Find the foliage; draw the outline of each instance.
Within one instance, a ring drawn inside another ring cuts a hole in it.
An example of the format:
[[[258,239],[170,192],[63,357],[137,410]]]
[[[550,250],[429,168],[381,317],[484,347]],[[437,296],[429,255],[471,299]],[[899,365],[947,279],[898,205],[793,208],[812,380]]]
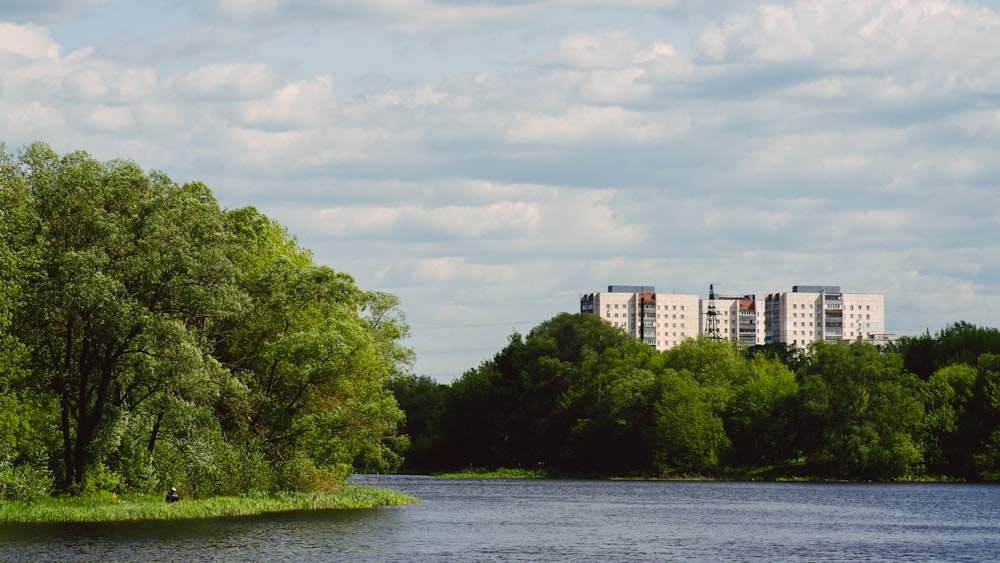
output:
[[[810,464],[825,475],[841,478],[883,480],[911,475],[923,460],[912,437],[923,418],[923,407],[916,396],[917,378],[903,371],[900,356],[882,354],[872,344],[860,341],[850,344],[821,342],[814,344],[806,366],[800,372],[800,401],[804,422],[809,428],[806,439],[800,445]]]
[[[925,380],[938,369],[952,365],[963,364],[973,366],[977,363],[979,356],[985,353],[1000,354],[1000,330],[995,328],[979,327],[967,322],[958,322],[941,330],[933,337],[928,333],[915,337],[901,337],[892,348],[903,356],[904,368]]]
[[[355,463],[384,468],[396,467],[407,441],[395,433],[403,416],[386,384],[391,376],[406,374],[413,354],[400,343],[409,333],[398,298],[387,293],[359,289],[349,275],[315,263],[283,227],[251,208],[223,210],[206,185],[196,182],[180,185],[159,171],[146,172],[129,160],[98,161],[82,150],[61,156],[44,143],[34,143],[13,156],[0,146],[0,457],[8,462],[7,482],[24,482],[23,476],[54,476],[59,490],[88,495],[117,490],[154,491],[178,484],[194,497],[258,490],[329,490],[340,485]]]
[[[388,390],[393,394],[401,411],[407,416],[399,428],[399,433],[410,441],[401,469],[405,471],[426,470],[435,466],[435,458],[440,449],[441,429],[441,420],[444,398],[449,386],[436,382],[428,376],[405,375],[392,378],[387,385]]]
[[[906,369],[907,345],[882,351],[869,343],[818,342],[802,354],[771,346],[741,351],[724,342],[698,337],[661,354],[591,315],[560,314],[523,335],[513,334],[505,348],[446,387],[425,380],[392,386],[407,414],[409,428],[421,428],[423,468],[441,471],[478,467],[474,474],[499,468],[566,476],[748,476],[752,478],[882,480],[922,478],[1000,480],[1000,355],[989,353],[992,331],[961,323],[944,333],[947,342],[926,347],[944,355],[929,359],[941,367],[924,379]],[[975,365],[948,362],[974,358]]]

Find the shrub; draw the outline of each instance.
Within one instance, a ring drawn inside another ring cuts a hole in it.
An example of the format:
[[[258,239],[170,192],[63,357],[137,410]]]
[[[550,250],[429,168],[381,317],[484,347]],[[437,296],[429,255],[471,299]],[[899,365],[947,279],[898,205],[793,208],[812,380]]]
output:
[[[0,461],[0,500],[14,500],[27,501],[50,495],[54,489],[54,479],[48,470],[35,467],[28,464],[13,464],[8,457]]]

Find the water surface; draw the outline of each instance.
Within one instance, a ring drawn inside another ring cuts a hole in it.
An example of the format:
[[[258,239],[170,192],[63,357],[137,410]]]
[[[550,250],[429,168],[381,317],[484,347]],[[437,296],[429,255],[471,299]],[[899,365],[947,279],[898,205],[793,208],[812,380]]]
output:
[[[307,511],[257,517],[168,522],[0,526],[0,561],[593,561],[988,561],[1000,558],[1000,487],[989,485],[887,484],[841,484],[508,480],[451,480],[417,476],[354,476],[355,481],[385,486],[419,497],[421,504],[354,511]]]

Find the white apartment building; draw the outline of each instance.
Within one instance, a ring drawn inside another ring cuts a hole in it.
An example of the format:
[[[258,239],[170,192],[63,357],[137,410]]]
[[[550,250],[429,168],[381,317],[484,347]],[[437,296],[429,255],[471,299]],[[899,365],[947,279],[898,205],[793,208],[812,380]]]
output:
[[[700,334],[719,339],[724,339],[738,343],[740,347],[745,347],[764,344],[764,324],[763,311],[757,304],[755,295],[746,295],[739,297],[720,296],[715,294],[714,287],[710,286],[709,298],[699,301]]]
[[[686,338],[695,338],[699,333],[699,296],[695,294],[672,294],[656,293],[654,286],[636,286],[610,285],[607,292],[586,293],[580,295],[580,312],[597,315],[613,326],[623,329],[626,333],[651,345],[662,351],[677,345]]]
[[[861,294],[843,293],[839,286],[796,285],[791,292],[772,293],[765,296],[764,343],[782,342],[804,349],[809,343],[817,341],[844,341],[867,340],[880,345],[892,339],[892,335],[886,334],[884,296],[880,294]]]

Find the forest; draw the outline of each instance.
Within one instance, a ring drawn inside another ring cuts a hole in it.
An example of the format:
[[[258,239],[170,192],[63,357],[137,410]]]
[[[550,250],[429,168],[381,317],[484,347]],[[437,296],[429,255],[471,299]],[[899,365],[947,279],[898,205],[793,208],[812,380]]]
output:
[[[127,160],[98,161],[82,150],[61,156],[45,143],[34,143],[12,154],[0,143],[0,500],[180,488],[190,497],[336,489],[352,471],[438,472],[474,468],[519,468],[554,477],[584,477],[1000,481],[1000,331],[958,322],[935,334],[904,337],[882,350],[869,343],[816,343],[803,352],[779,344],[740,349],[725,341],[698,337],[662,353],[591,315],[561,313],[522,335],[517,333],[491,358],[446,385],[412,373],[413,352],[404,346],[409,330],[399,298],[386,292],[360,289],[350,275],[317,263],[286,228],[251,207],[224,210],[202,182],[179,183]]]
[[[409,331],[396,296],[360,289],[349,275],[318,264],[284,227],[252,208],[222,209],[207,186],[197,182],[179,185],[160,171],[148,172],[127,160],[99,161],[82,151],[60,156],[44,143],[34,143],[12,154],[0,144],[0,499],[27,499],[58,493],[164,491],[174,485],[189,498],[257,492],[327,490],[343,482],[355,465],[388,469],[398,466],[406,440],[396,430],[404,417],[386,384],[411,366],[413,353],[400,344]]]
[[[412,442],[402,471],[420,472],[521,467],[548,476],[591,477],[868,480],[885,481],[907,480],[1000,481],[1000,331],[958,322],[932,336],[903,337],[885,350],[866,342],[818,342],[802,352],[779,343],[740,350],[726,341],[699,337],[660,353],[592,315],[564,313],[538,325],[525,336],[513,333],[506,348],[446,386],[419,375],[394,379],[390,384],[407,417],[402,430]]]

